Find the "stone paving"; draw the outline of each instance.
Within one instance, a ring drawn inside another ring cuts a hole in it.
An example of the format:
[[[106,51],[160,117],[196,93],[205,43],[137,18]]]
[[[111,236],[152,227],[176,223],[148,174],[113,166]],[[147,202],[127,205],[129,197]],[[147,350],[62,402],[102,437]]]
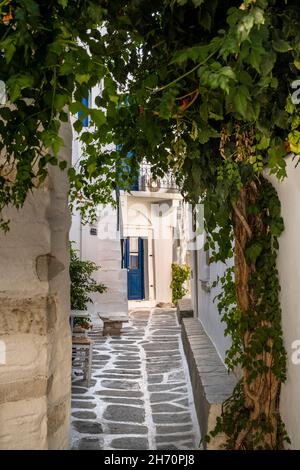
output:
[[[130,314],[130,322],[124,326],[121,337],[114,336],[102,337],[102,330],[94,330],[91,336],[94,341],[92,385],[88,389],[80,378],[73,379],[72,396],[72,420],[71,445],[73,449],[98,450],[96,449],[114,450],[161,449],[165,450],[178,449],[182,450],[198,448],[200,438],[189,378],[188,370],[181,342],[181,331],[177,319],[175,309],[166,309],[157,308],[153,309],[133,310]]]

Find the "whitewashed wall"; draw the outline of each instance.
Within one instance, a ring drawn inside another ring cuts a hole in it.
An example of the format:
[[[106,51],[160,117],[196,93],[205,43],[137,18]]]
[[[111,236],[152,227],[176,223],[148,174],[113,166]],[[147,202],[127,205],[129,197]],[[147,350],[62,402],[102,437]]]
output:
[[[226,350],[231,346],[230,338],[224,336],[225,324],[221,320],[217,305],[217,298],[214,302],[215,297],[220,293],[220,286],[212,288],[212,284],[218,277],[223,275],[226,269],[226,265],[222,263],[214,263],[208,266],[207,259],[207,252],[202,249],[192,252],[192,277],[191,281],[192,295],[192,302],[195,316],[199,318],[207,334],[213,342],[220,357],[224,361]]]
[[[282,319],[285,347],[288,354],[288,368],[287,381],[282,387],[280,404],[282,417],[292,442],[291,449],[300,449],[300,364],[293,364],[292,359],[293,352],[297,352],[293,347],[293,342],[300,339],[300,166],[294,168],[299,156],[294,161],[290,155],[287,159],[287,170],[288,176],[283,182],[279,182],[273,177],[268,177],[276,188],[282,205],[282,213],[285,225],[285,230],[279,240],[280,250],[279,248],[278,265],[279,275],[281,286],[281,292],[280,297],[282,309]],[[300,358],[300,354],[294,358]]]
[[[110,205],[105,206],[99,205],[96,209],[99,216],[98,220],[92,225],[88,224],[82,225],[79,212],[74,208],[72,216],[72,222],[69,236],[71,241],[75,241],[73,247],[76,249],[81,260],[89,260],[95,262],[99,268],[93,273],[93,277],[97,282],[101,282],[107,287],[107,291],[101,294],[97,293],[90,295],[93,302],[88,304],[88,310],[91,314],[94,325],[100,325],[98,313],[109,316],[123,314],[127,315],[128,311],[127,292],[127,271],[121,268],[121,256],[120,235],[117,229],[117,211]],[[83,155],[82,143],[78,140],[78,134],[74,133],[72,145],[72,160],[73,166],[77,166]],[[96,108],[95,102],[95,98],[101,95],[102,89],[102,83],[100,83],[91,90],[90,99],[90,107]],[[91,235],[91,226],[97,230],[97,235]],[[106,148],[114,149],[115,146],[111,145]],[[91,128],[83,128],[84,132]]]

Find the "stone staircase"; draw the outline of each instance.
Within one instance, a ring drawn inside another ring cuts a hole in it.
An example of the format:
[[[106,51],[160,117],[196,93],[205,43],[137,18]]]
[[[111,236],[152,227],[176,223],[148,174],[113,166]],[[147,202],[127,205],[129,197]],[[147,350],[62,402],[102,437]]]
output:
[[[127,317],[128,313],[127,286],[127,270],[121,268],[121,249],[119,240],[102,240],[95,236],[90,236],[87,232],[84,237],[87,241],[84,246],[83,255],[85,259],[93,260],[100,268],[93,276],[96,281],[102,283],[107,287],[107,291],[102,294],[94,294],[92,297],[94,303],[90,305],[89,310],[91,312],[93,323],[97,326],[103,325],[98,315],[98,314],[110,317],[116,316],[118,317],[122,316]]]

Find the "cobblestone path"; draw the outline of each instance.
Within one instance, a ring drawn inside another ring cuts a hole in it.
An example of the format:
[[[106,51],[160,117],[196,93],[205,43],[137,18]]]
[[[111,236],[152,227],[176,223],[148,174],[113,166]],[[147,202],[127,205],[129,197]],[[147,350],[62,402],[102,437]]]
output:
[[[131,311],[130,320],[121,336],[102,337],[101,331],[94,330],[91,336],[94,340],[93,369],[91,388],[86,388],[80,379],[73,379],[72,396],[72,422],[71,443],[72,449],[103,449],[107,450],[120,449],[134,450],[141,449],[164,449],[198,449],[199,434],[186,362],[181,342],[180,329],[177,320],[175,309],[162,309],[156,308]]]

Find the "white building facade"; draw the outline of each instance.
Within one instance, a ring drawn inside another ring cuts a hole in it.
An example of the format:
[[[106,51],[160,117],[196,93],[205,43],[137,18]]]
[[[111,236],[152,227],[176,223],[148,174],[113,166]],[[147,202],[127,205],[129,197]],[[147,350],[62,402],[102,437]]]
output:
[[[150,166],[147,162],[143,162],[140,167],[139,175],[131,192],[120,191],[120,222],[122,245],[123,266],[127,269],[128,277],[128,300],[135,301],[147,301],[148,305],[152,306],[162,303],[171,303],[172,299],[171,285],[171,263],[187,264],[187,255],[188,229],[188,206],[183,200],[175,183],[174,177],[170,173],[159,179],[155,180],[152,176]]]

